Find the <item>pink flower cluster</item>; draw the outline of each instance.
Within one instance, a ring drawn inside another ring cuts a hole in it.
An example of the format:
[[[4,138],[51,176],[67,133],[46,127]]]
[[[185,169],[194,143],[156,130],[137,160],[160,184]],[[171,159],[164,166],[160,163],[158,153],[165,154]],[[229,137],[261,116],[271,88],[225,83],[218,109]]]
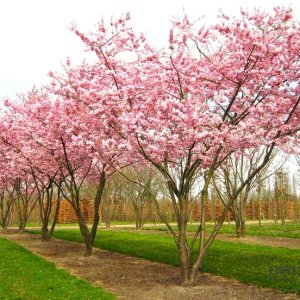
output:
[[[51,84],[39,90],[29,92],[21,101],[5,100],[1,123],[1,155],[2,177],[28,176],[33,167],[46,177],[55,174],[62,177],[69,176],[67,169],[71,168],[78,177],[85,176],[91,180],[97,180],[100,170],[105,169],[107,176],[116,169],[137,162],[149,161],[155,165],[161,165],[166,159],[172,164],[179,165],[181,160],[198,161],[198,168],[205,171],[216,158],[220,162],[230,154],[275,143],[286,149],[297,139],[300,122],[299,98],[300,94],[300,25],[293,21],[291,10],[276,8],[271,14],[257,10],[253,12],[243,11],[241,19],[222,16],[217,24],[208,27],[189,20],[187,16],[173,22],[170,31],[168,49],[157,49],[148,44],[144,34],[136,34],[129,25],[129,14],[106,25],[103,20],[98,27],[98,31],[88,35],[81,33],[74,24],[71,29],[98,58],[94,64],[85,62],[74,66],[68,58],[63,73],[50,72]],[[123,54],[130,52],[135,60],[125,60]]]

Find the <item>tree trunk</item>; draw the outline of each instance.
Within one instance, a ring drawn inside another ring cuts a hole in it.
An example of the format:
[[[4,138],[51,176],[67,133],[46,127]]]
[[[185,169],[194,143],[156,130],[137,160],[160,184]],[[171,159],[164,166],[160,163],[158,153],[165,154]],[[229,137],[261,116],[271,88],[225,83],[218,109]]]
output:
[[[1,219],[0,217],[1,221],[0,224],[2,228],[3,229],[7,229],[8,227],[8,226],[10,219],[12,211],[11,208],[12,208],[12,204],[8,204],[8,206],[6,212],[3,212],[4,208],[2,206],[1,210],[2,208],[1,215]]]
[[[273,200],[274,204],[274,221],[276,224],[278,220],[277,211],[278,211],[277,206],[277,199],[275,199]]]
[[[108,217],[105,222],[105,226],[108,230],[111,226],[111,222],[109,217]]]
[[[26,223],[27,222],[22,222],[24,221],[20,222],[19,221],[18,228],[20,233],[23,234],[25,233]]]
[[[5,223],[1,223],[1,228],[3,229],[7,229],[8,225],[6,222]]]
[[[6,217],[4,225],[5,229],[7,229],[10,221],[11,213],[11,211],[7,217]]]
[[[232,210],[232,215],[233,215],[236,226],[236,232],[237,238],[241,238],[245,236],[246,231],[245,224],[245,206],[244,208],[246,198],[242,199],[238,199],[240,200],[240,203],[236,206],[234,210]]]
[[[110,228],[111,226],[110,211],[110,203],[109,198],[106,202],[106,208],[104,209],[105,217],[105,226],[106,228]]]
[[[245,237],[246,233],[246,227],[245,220],[242,220],[241,223],[241,237]]]
[[[140,225],[139,220],[136,219],[136,226],[135,226],[137,230],[140,229]]]
[[[286,200],[283,195],[282,197],[281,195],[281,225],[285,225],[286,213],[287,212],[286,205]]]
[[[236,222],[236,234],[237,238],[241,238],[242,236],[242,228],[241,223],[239,219],[237,219]]]
[[[184,236],[184,232],[182,232],[179,236],[179,254],[180,258],[181,278],[181,285],[184,286],[189,286],[190,284],[190,266],[191,262],[190,259],[191,258],[188,250],[186,244]]]
[[[2,229],[7,229],[8,227],[9,222],[11,214],[10,210],[9,212],[6,212],[8,213],[2,215],[0,223]]]
[[[58,219],[60,207],[61,196],[60,193],[60,189],[58,189],[58,195],[56,207],[53,220],[52,223],[50,231],[50,236],[52,239],[54,231],[54,230]]]
[[[49,241],[51,238],[50,231],[49,233],[48,226],[48,221],[45,221],[43,224],[41,232],[42,240],[44,242]]]
[[[42,195],[39,200],[40,210],[40,217],[42,225],[41,232],[41,236],[42,242],[48,241],[50,238],[48,227],[49,219],[49,217],[51,210],[49,206],[51,205],[51,202],[49,202],[49,198],[47,196],[46,201],[46,203],[44,203],[44,195]]]
[[[252,201],[252,220],[255,220],[255,208],[254,199],[252,199],[251,203]]]
[[[197,274],[202,265],[203,258],[206,251],[205,242],[205,214],[208,195],[208,182],[210,181],[207,181],[205,186],[201,194],[201,209],[200,222],[201,226],[200,235],[199,247],[197,257],[195,261],[193,263],[191,255],[192,249],[188,252],[189,256],[189,271],[188,282],[188,286],[192,286],[194,283]]]
[[[106,180],[104,171],[103,170],[100,176],[100,177],[94,204],[94,219],[91,231],[89,231],[84,218],[80,210],[80,207],[77,212],[78,222],[79,220],[80,231],[84,239],[85,245],[86,247],[84,256],[91,256],[92,252],[92,249],[96,235],[99,222],[100,218],[99,211],[99,209]],[[106,221],[110,223],[110,219],[109,217]]]
[[[189,276],[190,274],[189,269],[188,258],[184,257],[183,258],[181,253],[180,255],[181,257],[180,261],[181,275],[181,286],[186,287],[190,286],[192,283],[191,284]]]
[[[24,233],[25,231],[26,224],[26,220],[25,215],[22,209],[20,208],[22,207],[18,207],[18,228],[20,233]]]
[[[84,240],[85,246],[85,251],[84,256],[91,256],[92,252],[93,241],[92,241],[90,233],[88,228],[84,221],[80,220],[79,223],[80,231],[82,236]]]
[[[42,225],[41,234],[41,238],[43,242],[49,241],[51,238],[50,233],[48,228],[52,205],[52,193],[49,192],[49,190],[47,190],[46,203],[44,203],[44,196],[41,197],[39,202],[40,206],[40,213]]]
[[[134,207],[135,213],[136,225],[136,229],[141,229],[143,225],[143,221],[142,210],[140,207]]]
[[[186,234],[186,229],[188,217],[187,208],[187,201],[188,201],[187,197],[181,196],[179,199],[180,214],[178,217],[178,227],[179,231],[178,242],[178,247],[180,259],[181,277],[181,285],[184,286],[189,286],[191,260],[191,256],[187,245]]]
[[[258,209],[259,213],[258,211],[259,215],[259,228],[261,228],[261,224],[262,226],[261,221],[261,216],[262,212],[261,205],[261,200],[259,197],[258,202]]]

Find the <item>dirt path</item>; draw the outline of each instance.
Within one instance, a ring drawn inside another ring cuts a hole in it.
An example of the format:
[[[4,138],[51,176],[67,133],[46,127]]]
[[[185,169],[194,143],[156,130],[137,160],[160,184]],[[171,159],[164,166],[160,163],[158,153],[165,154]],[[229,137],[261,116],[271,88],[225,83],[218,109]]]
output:
[[[247,236],[242,238],[238,238],[233,235],[229,234],[218,234],[217,239],[225,241],[233,242],[250,244],[259,245],[263,245],[277,247],[282,247],[292,249],[300,249],[300,239],[290,238],[278,237],[256,236]]]
[[[84,245],[56,239],[46,243],[42,243],[39,236],[35,235],[5,234],[0,234],[7,239],[16,242],[31,251],[55,263],[58,267],[63,268],[81,278],[85,279],[101,286],[113,293],[120,299],[158,300],[162,299],[167,300],[195,299],[199,300],[203,299],[207,300],[214,299],[230,300],[237,299],[253,299],[257,300],[264,299],[281,299],[298,299],[296,295],[289,294],[285,294],[269,289],[265,289],[254,286],[243,284],[235,280],[207,274],[198,274],[195,287],[189,288],[184,288],[179,286],[179,268],[159,263],[151,262],[143,259],[135,258],[120,254],[97,249],[94,249],[94,254],[88,258],[81,256],[84,250]]]

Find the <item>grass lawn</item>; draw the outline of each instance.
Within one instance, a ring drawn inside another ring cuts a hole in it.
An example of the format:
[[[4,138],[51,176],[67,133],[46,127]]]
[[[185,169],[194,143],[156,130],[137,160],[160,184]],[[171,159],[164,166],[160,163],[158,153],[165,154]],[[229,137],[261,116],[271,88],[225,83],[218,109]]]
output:
[[[112,226],[117,225],[135,225],[135,223],[124,221],[112,221],[111,224]],[[57,223],[56,226],[57,227],[75,226],[78,226],[79,228],[79,224],[77,223]],[[29,222],[26,224],[26,228],[36,227],[40,227],[41,225],[41,223],[37,222]],[[99,225],[100,226],[104,226],[105,228],[105,223],[101,222]],[[12,226],[17,227],[18,227],[18,224],[12,224]],[[92,224],[88,224],[88,226],[92,227]]]
[[[258,226],[258,224],[252,224],[246,225],[246,235],[257,236],[285,237],[290,238],[296,238],[300,239],[300,222],[293,222],[289,221],[283,226],[279,223],[276,224],[272,223],[263,223],[261,227]],[[229,225],[225,223],[221,229],[221,233],[236,234],[234,222]],[[157,226],[145,227],[144,226],[143,230],[149,230],[149,231],[153,230],[168,231],[167,227],[163,224],[158,224]],[[57,228],[69,226],[78,226],[78,223],[71,223],[67,224],[56,224]],[[134,225],[133,223],[127,222],[112,222],[111,225]],[[192,232],[196,230],[197,225],[193,225],[189,224],[187,230]],[[35,227],[39,227],[40,225],[36,223],[29,223],[26,228]],[[213,224],[209,223],[206,226],[208,232],[211,232],[213,228]],[[178,227],[174,226],[172,227],[175,229]],[[102,223],[99,225],[104,226],[104,224]]]
[[[254,284],[264,287],[269,287],[281,290],[287,292],[295,292],[300,293],[300,250],[294,250],[283,248],[279,248],[264,246],[248,245],[240,243],[233,243],[216,240],[208,252],[203,265],[202,271],[237,279],[245,283]],[[100,230],[95,241],[95,246],[104,249],[129,255],[178,266],[179,262],[176,247],[171,237],[157,234],[138,234],[129,232],[107,231]],[[60,230],[54,233],[56,238],[64,239],[77,242],[82,242],[81,236],[78,230]],[[298,274],[288,274],[288,272],[295,272]]]
[[[86,299],[115,299],[115,297],[102,289],[91,284],[83,280],[78,279],[62,269],[57,269],[53,263],[48,262],[41,258],[33,254],[22,247],[10,241],[0,238],[0,250],[1,254],[0,263],[0,299],[11,300],[24,299],[28,300],[35,299],[39,300],[42,299],[46,300],[59,299],[65,300],[66,299]]]
[[[287,222],[283,227],[280,223],[274,224],[264,223],[260,228],[258,224],[252,224],[246,225],[246,235],[257,236],[285,237],[290,238],[300,238],[300,222]],[[225,233],[234,234],[236,233],[234,223],[229,225],[224,223],[221,229],[221,233]],[[165,225],[158,225],[160,226],[146,227],[142,228],[145,230],[154,230],[169,231]],[[197,225],[188,225],[187,231],[196,231]],[[213,228],[213,224],[206,224],[207,231],[211,232]],[[177,228],[174,226],[175,230]]]

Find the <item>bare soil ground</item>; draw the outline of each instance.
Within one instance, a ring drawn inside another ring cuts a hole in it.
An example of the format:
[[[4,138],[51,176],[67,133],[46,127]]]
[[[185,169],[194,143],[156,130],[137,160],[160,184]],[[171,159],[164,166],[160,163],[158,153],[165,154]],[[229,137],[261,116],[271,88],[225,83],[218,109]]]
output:
[[[218,234],[217,239],[225,241],[241,243],[260,245],[263,245],[277,247],[282,247],[292,249],[300,249],[300,239],[292,238],[279,237],[257,236],[248,236],[240,238],[235,237],[234,235],[226,234]]]
[[[41,242],[40,237],[36,235],[24,234],[19,234],[9,231],[1,231],[0,236],[19,244],[36,254],[46,259],[55,263],[57,267],[65,269],[75,275],[79,277],[101,286],[113,293],[120,299],[137,299],[142,300],[151,299],[177,300],[204,299],[208,300],[213,299],[231,300],[236,299],[253,299],[257,300],[264,299],[298,299],[296,295],[290,294],[285,294],[270,289],[266,289],[244,284],[238,281],[208,274],[200,273],[197,277],[195,286],[190,288],[184,288],[179,285],[179,280],[180,272],[179,268],[159,263],[151,262],[143,259],[135,258],[120,254],[97,249],[94,249],[94,254],[90,257],[83,257],[84,245],[61,240],[54,239],[50,242],[45,243]]]

